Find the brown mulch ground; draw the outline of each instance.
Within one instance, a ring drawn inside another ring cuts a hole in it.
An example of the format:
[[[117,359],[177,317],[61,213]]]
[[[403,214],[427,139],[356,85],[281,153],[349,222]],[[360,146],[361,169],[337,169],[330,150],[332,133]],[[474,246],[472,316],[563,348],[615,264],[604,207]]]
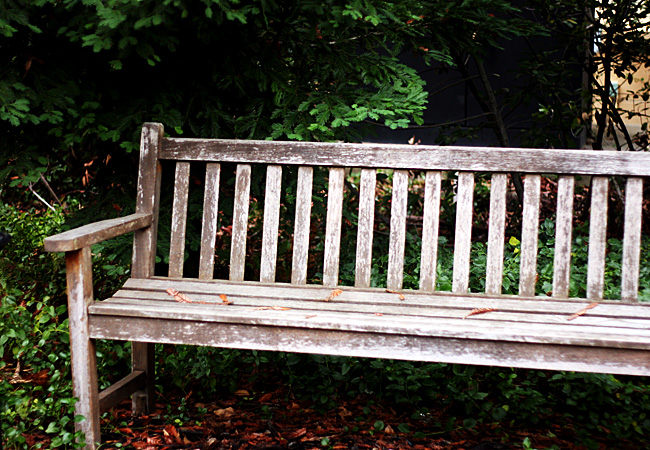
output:
[[[342,403],[338,408],[325,412],[316,411],[304,403],[289,398],[281,388],[273,392],[257,395],[239,390],[235,396],[212,402],[194,402],[192,393],[173,406],[159,402],[151,415],[132,417],[127,401],[112,411],[102,427],[104,444],[100,449],[129,448],[144,450],[187,449],[215,450],[220,449],[237,449],[339,450],[343,449],[370,450],[408,449],[413,450],[501,450],[527,448],[540,450],[550,448],[573,450],[585,450],[584,446],[578,445],[573,425],[564,418],[551,428],[523,430],[506,424],[480,424],[470,429],[463,427],[462,420],[450,421],[442,415],[425,414],[413,419],[413,411],[396,411],[390,406],[378,404],[360,398]],[[632,444],[607,442],[605,429],[603,435],[591,437],[600,442],[599,449],[625,448],[640,448]],[[525,447],[523,443],[528,437],[531,446]]]

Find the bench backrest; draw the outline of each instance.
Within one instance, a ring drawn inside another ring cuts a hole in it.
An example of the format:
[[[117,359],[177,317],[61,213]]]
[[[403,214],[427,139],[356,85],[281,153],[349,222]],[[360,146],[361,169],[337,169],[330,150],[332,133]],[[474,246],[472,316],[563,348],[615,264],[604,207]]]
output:
[[[541,190],[544,175],[550,175],[557,188],[552,286],[552,295],[561,299],[569,295],[576,180],[586,176],[590,177],[590,185],[579,192],[590,197],[586,298],[603,299],[607,245],[608,202],[611,195],[625,199],[620,299],[635,301],[638,297],[643,208],[643,178],[650,176],[650,153],[631,152],[397,145],[250,141],[165,138],[160,124],[146,124],[143,129],[136,212],[153,212],[156,217],[160,201],[161,161],[175,162],[173,206],[169,244],[169,277],[183,278],[191,165],[195,164],[205,171],[198,177],[203,187],[203,197],[198,279],[213,279],[215,246],[220,229],[220,180],[225,163],[236,165],[232,212],[229,280],[242,281],[245,276],[253,165],[263,165],[266,171],[263,204],[259,282],[275,282],[278,253],[283,167],[296,167],[295,214],[288,221],[294,224],[291,238],[291,284],[305,284],[313,237],[310,233],[312,203],[319,198],[327,199],[321,283],[334,287],[340,283],[341,227],[351,225],[343,215],[346,178],[352,167],[356,170],[356,256],[354,264],[354,286],[370,287],[376,215],[377,172],[388,169],[392,178],[389,217],[388,255],[386,288],[393,291],[403,288],[408,213],[409,187],[415,175],[421,180],[416,188],[422,195],[421,255],[419,269],[419,289],[433,292],[436,288],[436,274],[443,179],[448,174],[454,178],[455,223],[453,227],[453,268],[452,293],[466,293],[469,287],[475,186],[489,190],[489,205],[485,294],[499,295],[502,291],[506,221],[514,212],[505,210],[511,190],[511,174],[521,174],[523,181],[523,207],[521,211],[519,296],[534,296],[536,289]],[[133,277],[148,277],[154,274],[156,230],[155,226],[135,234]],[[326,192],[313,192],[314,168],[324,168],[328,171]]]

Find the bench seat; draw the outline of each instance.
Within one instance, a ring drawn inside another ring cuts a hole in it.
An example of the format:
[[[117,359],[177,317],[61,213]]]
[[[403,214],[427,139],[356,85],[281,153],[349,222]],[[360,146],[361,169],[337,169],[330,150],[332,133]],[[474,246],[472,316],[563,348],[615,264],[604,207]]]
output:
[[[358,356],[519,367],[531,367],[530,351],[539,351],[542,356],[533,365],[538,369],[575,370],[644,375],[650,375],[650,360],[643,351],[650,350],[650,304],[622,304],[611,301],[592,303],[584,299],[531,298],[443,293],[427,293],[410,290],[398,291],[340,286],[336,289],[312,285],[298,286],[279,283],[208,281],[155,277],[150,279],[130,279],[112,298],[92,304],[89,309],[90,337],[146,342]],[[170,289],[183,295],[180,300],[168,293]]]

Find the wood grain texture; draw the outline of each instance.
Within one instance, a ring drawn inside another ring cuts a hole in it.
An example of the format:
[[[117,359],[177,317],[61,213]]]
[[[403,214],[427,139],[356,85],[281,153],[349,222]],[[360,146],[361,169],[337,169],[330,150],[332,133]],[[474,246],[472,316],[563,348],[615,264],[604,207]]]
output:
[[[621,281],[621,298],[625,300],[635,300],[638,296],[639,279],[640,257],[643,198],[643,178],[630,177],[627,181],[625,191],[624,231],[623,246]]]
[[[118,218],[105,220],[93,223],[48,237],[44,241],[44,249],[49,252],[64,252],[76,250],[128,233],[148,227],[152,224],[153,213],[139,213]]]
[[[158,327],[149,327],[151,320],[144,318],[112,318],[104,316],[93,316],[91,321],[94,335],[99,338],[122,339],[135,335],[139,338],[170,344],[186,344],[233,348],[380,358],[466,364],[468,360],[477,365],[481,365],[620,374],[650,375],[650,367],[646,351],[638,350],[553,346],[540,344],[499,341],[487,341],[445,338],[435,338],[327,330],[306,333],[292,328],[287,328],[199,322],[190,327],[182,325],[178,322],[165,323],[166,333]],[[115,323],[121,325],[120,329],[114,328]]]
[[[406,222],[408,195],[408,171],[400,170],[396,170],[393,174],[393,178],[391,202],[391,211],[387,279],[387,288],[393,290],[398,290],[402,288],[404,272],[404,259],[406,232]]]
[[[87,442],[86,449],[95,449],[94,443],[101,442],[99,408],[99,397],[95,343],[90,337],[87,309],[93,301],[93,290],[91,260],[91,251],[89,247],[66,253],[66,268],[71,358],[73,389],[73,395],[79,400],[75,405],[75,414],[84,416],[86,421],[75,423],[75,429],[84,433]]]
[[[345,304],[343,308],[355,303],[365,303],[370,305],[397,304],[404,306],[405,310],[408,306],[424,307],[457,308],[465,311],[483,306],[508,311],[534,312],[544,314],[551,312],[568,316],[583,309],[593,302],[587,299],[557,299],[550,297],[523,297],[518,295],[492,296],[482,293],[455,294],[451,292],[441,292],[429,293],[418,290],[405,290],[401,292],[404,296],[404,300],[400,300],[398,295],[380,288],[367,288],[341,287],[341,293],[330,302]],[[187,279],[171,281],[164,277],[155,277],[148,279],[128,279],[123,287],[113,298],[124,296],[131,298],[134,292],[145,292],[148,297],[175,302],[165,291],[168,287],[174,287],[192,298],[197,294],[215,297],[219,295],[255,297],[265,298],[267,293],[272,293],[272,298],[307,300],[313,300],[323,307],[324,301],[331,293],[331,287],[316,285],[293,285],[285,283],[233,282],[225,280],[216,280],[209,282]],[[580,318],[602,315],[614,317],[621,319],[633,317],[650,319],[650,303],[629,302],[618,300],[605,300],[596,307],[589,310],[589,314]],[[102,304],[96,303],[90,307],[91,313]],[[475,316],[485,320],[490,314]]]
[[[169,263],[169,276],[173,278],[181,278],[183,275],[183,267],[185,259],[185,246],[187,215],[189,184],[190,164],[187,162],[177,162],[176,166],[172,212]]]
[[[230,272],[229,279],[235,281],[240,281],[244,279],[245,266],[246,260],[246,244],[248,224],[248,215],[250,198],[251,170],[251,165],[247,164],[238,164],[236,175],[235,193],[233,217],[230,262]]]
[[[521,251],[519,294],[525,296],[534,296],[537,274],[537,255],[538,239],[541,178],[539,175],[528,175],[525,177],[524,192],[524,200],[522,224]]]
[[[468,292],[469,288],[470,257],[473,213],[474,173],[460,172],[458,175],[458,181],[456,199],[456,223],[454,248],[453,283],[452,291],[458,293]]]
[[[508,178],[506,174],[498,173],[492,175],[491,180],[489,221],[488,240],[488,251],[486,267],[486,293],[491,294],[501,294],[502,290],[504,257],[505,228],[506,208],[506,199]]]
[[[132,262],[132,276],[138,278],[146,278],[154,274],[158,219],[160,197],[161,169],[159,158],[164,132],[162,124],[148,123],[142,127],[140,146],[140,155],[135,213],[152,214],[152,221],[149,227],[135,231],[134,236]]]
[[[307,277],[309,243],[311,207],[312,201],[313,173],[313,167],[301,166],[298,170],[298,176],[296,198],[296,205],[293,250],[291,284],[305,284]]]
[[[425,176],[425,186],[423,216],[422,247],[421,254],[420,282],[419,286],[421,290],[431,292],[435,290],[436,281],[439,225],[441,190],[441,173],[436,171],[428,171]]]
[[[558,181],[558,193],[556,215],[556,235],[554,253],[553,286],[553,296],[558,297],[569,297],[571,255],[572,247],[572,228],[575,178],[572,176],[561,176]]]
[[[204,192],[200,257],[199,264],[199,279],[212,279],[214,272],[214,262],[218,220],[219,187],[220,183],[220,164],[214,163],[208,163],[206,169],[206,174]]]
[[[394,291],[383,291],[393,295],[376,295],[377,301],[361,301],[358,290],[343,290],[338,296],[331,298],[331,290],[294,290],[283,296],[286,290],[267,286],[265,292],[257,292],[249,286],[241,286],[237,291],[233,285],[224,288],[221,293],[187,290],[185,295],[192,300],[181,304],[163,292],[133,289],[121,290],[112,298],[92,307],[91,314],[131,316],[151,316],[164,313],[170,318],[181,320],[202,318],[207,321],[232,321],[272,325],[279,325],[297,321],[308,328],[317,327],[336,328],[340,325],[323,323],[330,319],[336,323],[344,319],[348,326],[365,327],[378,332],[385,322],[390,322],[390,329],[397,333],[440,333],[428,327],[434,321],[438,326],[454,328],[457,337],[480,338],[479,334],[488,333],[491,337],[498,327],[502,333],[518,332],[547,343],[566,344],[570,333],[574,339],[588,339],[596,335],[600,339],[610,339],[613,335],[626,337],[629,342],[614,342],[613,346],[635,346],[648,341],[649,308],[627,303],[621,310],[613,303],[595,305],[577,301],[557,303],[547,301],[534,303],[530,301],[475,296],[466,300],[447,296],[418,296],[396,295]],[[492,305],[484,314],[471,314],[481,302]],[[220,295],[226,295],[233,302],[225,307]],[[637,313],[636,317],[624,316],[625,313]],[[268,307],[271,301],[276,308]],[[512,336],[508,339],[524,339]],[[376,317],[388,316],[383,320]]]
[[[359,201],[359,211],[357,235],[357,243],[355,269],[355,286],[360,287],[369,287],[371,279],[373,235],[374,227],[375,198],[376,186],[376,171],[373,169],[362,169],[360,178]]]
[[[344,179],[345,172],[343,168],[331,168],[329,171],[329,177],[327,197],[327,210],[325,242],[323,274],[323,284],[327,286],[336,286],[338,282],[340,251],[340,245],[342,221],[342,214]]]
[[[273,165],[269,165],[267,169],[266,188],[265,192],[262,249],[260,271],[260,281],[265,282],[275,282],[278,245],[279,221],[281,189],[282,175],[282,170],[281,166]]]
[[[144,386],[141,387],[132,394],[132,411],[136,414],[147,414],[153,411],[156,393],[155,384],[155,348],[153,343],[147,342],[136,341],[131,343],[132,355],[131,354],[132,368],[132,372],[139,372],[143,373]]]
[[[503,148],[380,144],[364,144],[257,141],[216,140],[177,138],[167,138],[164,142],[161,158],[172,159],[223,162],[238,162],[287,164],[369,168],[379,168],[498,172],[542,173],[596,175],[650,176],[650,155],[646,152],[628,152],[579,150]]]
[[[587,279],[587,298],[594,299],[603,299],[605,266],[608,195],[608,187],[609,181],[607,177],[595,177],[592,179],[591,196],[591,205],[589,231],[588,272]]]

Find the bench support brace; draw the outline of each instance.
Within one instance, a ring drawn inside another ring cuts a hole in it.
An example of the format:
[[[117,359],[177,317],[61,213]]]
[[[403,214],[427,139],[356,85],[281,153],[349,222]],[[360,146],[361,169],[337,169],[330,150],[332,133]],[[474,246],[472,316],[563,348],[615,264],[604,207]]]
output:
[[[133,372],[108,388],[99,393],[99,404],[100,414],[104,413],[130,396],[135,392],[144,388],[146,384],[145,372],[141,371],[133,371]]]

